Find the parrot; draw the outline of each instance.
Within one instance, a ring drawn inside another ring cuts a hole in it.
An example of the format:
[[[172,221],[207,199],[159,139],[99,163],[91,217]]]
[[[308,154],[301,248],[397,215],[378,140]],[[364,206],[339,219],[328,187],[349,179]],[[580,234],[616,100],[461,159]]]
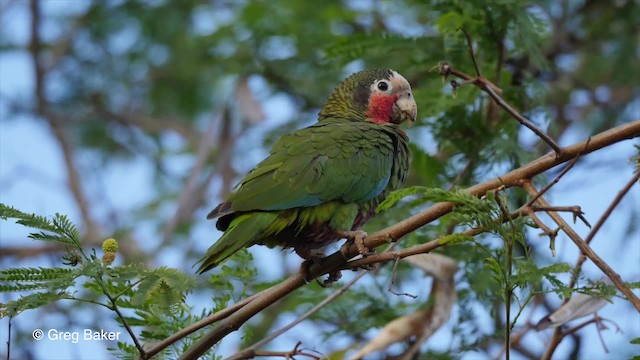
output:
[[[402,187],[408,175],[411,157],[407,133],[399,126],[405,122],[409,127],[416,121],[417,107],[409,82],[396,71],[389,69],[368,69],[350,75],[335,88],[319,111],[317,122],[310,126],[288,133],[276,141],[266,158],[252,169],[234,188],[228,197],[207,215],[207,219],[217,219],[216,226],[224,234],[207,251],[199,262],[199,274],[214,268],[239,250],[257,244],[275,247],[292,248],[302,259],[309,260],[318,259],[325,247],[360,229],[376,212],[376,207],[393,191]]]

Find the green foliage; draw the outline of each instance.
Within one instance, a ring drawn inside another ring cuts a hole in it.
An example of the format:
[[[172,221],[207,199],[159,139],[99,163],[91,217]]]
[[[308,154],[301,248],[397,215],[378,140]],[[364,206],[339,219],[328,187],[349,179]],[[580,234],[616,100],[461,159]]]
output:
[[[11,268],[0,271],[0,292],[28,292],[17,299],[1,305],[0,312],[3,316],[15,317],[25,310],[36,309],[63,300],[91,303],[112,310],[128,308],[134,310],[138,317],[123,317],[118,311],[116,320],[124,327],[139,326],[144,328],[140,333],[141,338],[158,340],[166,337],[177,328],[198,320],[189,313],[190,308],[185,305],[186,295],[192,291],[196,284],[194,277],[175,269],[164,267],[147,270],[143,264],[130,264],[119,266],[107,266],[99,259],[94,249],[91,254],[87,254],[81,244],[81,238],[76,227],[66,216],[58,214],[51,218],[25,213],[0,203],[0,217],[4,220],[11,218],[20,219],[16,222],[25,227],[43,230],[29,235],[33,240],[52,241],[68,246],[62,260],[80,256],[84,260],[66,264],[70,267]],[[121,356],[135,358],[139,353],[137,347],[124,343],[119,343],[118,348]],[[165,351],[170,352],[198,338],[197,334]],[[110,242],[107,250],[111,251],[115,249],[114,241]],[[34,290],[46,290],[43,292],[34,292]]]
[[[43,230],[46,232],[31,233],[29,237],[35,240],[58,242],[64,244],[79,246],[79,233],[77,229],[66,216],[57,214],[51,219],[33,214],[26,214],[12,207],[7,206],[4,204],[0,204],[0,218],[4,219],[11,218],[19,219],[17,223],[26,227]]]
[[[484,198],[479,198],[461,190],[448,191],[438,188],[428,188],[421,186],[414,186],[394,191],[378,206],[377,210],[381,211],[389,209],[402,199],[408,196],[419,194],[421,203],[432,202],[452,202],[454,206],[452,213],[452,220],[460,224],[465,224],[475,228],[498,229],[501,227],[496,227],[496,219],[498,219],[497,205],[493,194],[489,194]]]
[[[472,241],[473,237],[471,236],[459,233],[454,233],[456,234],[452,234],[446,235],[444,236],[439,239],[439,243],[442,245],[452,245],[464,242]]]
[[[36,309],[45,306],[63,299],[69,299],[70,295],[65,292],[36,292],[38,293],[33,293],[23,296],[16,300],[5,304],[0,304],[0,315],[5,316],[14,317],[25,310]]]
[[[41,289],[45,288],[56,289],[63,289],[72,285],[77,277],[81,275],[80,271],[76,269],[62,268],[11,268],[0,271],[0,292],[19,291]]]

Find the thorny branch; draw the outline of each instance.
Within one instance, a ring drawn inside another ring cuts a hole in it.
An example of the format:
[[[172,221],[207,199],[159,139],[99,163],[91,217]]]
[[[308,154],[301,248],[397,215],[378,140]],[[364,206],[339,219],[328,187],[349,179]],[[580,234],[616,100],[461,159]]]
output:
[[[327,257],[317,266],[312,266],[307,274],[295,274],[269,289],[266,290],[228,317],[224,318],[199,341],[190,348],[182,355],[181,359],[195,359],[201,355],[227,335],[236,330],[249,319],[273,303],[306,284],[305,278],[310,280],[344,267],[346,263],[341,252],[337,252]],[[603,132],[586,141],[570,146],[562,148],[560,152],[548,154],[533,161],[498,178],[471,187],[465,190],[472,195],[480,196],[491,190],[517,186],[521,186],[535,176],[561,164],[571,160],[579,153],[584,155],[618,142],[640,136],[640,119]],[[424,211],[377,232],[365,238],[365,246],[372,249],[390,241],[396,241],[405,235],[452,211],[453,203],[437,203]],[[436,240],[420,245],[417,253],[429,251],[443,245]],[[346,255],[351,258],[359,254],[353,243],[346,250]],[[352,262],[348,265],[357,265],[359,261],[363,261],[382,254],[377,254]],[[623,288],[629,289],[619,281]]]

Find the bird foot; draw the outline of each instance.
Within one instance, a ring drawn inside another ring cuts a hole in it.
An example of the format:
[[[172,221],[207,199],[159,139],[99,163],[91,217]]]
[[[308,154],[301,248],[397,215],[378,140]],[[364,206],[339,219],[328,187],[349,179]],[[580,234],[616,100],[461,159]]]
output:
[[[319,285],[324,288],[330,287],[342,277],[342,274],[340,270],[335,270],[333,271],[328,273],[328,278],[321,282],[319,278],[316,280]]]
[[[357,249],[360,255],[365,257],[374,253],[365,245],[364,240],[368,234],[360,229],[356,231],[339,231],[338,234],[340,236],[347,239],[347,242],[340,248],[340,252],[345,259],[348,260],[347,255],[349,246],[352,242],[355,243]]]
[[[313,267],[320,265],[320,259],[323,257],[315,257],[306,260],[302,262],[300,269],[300,273],[302,273],[306,285],[310,282],[309,278],[309,274]],[[321,287],[325,288],[330,287],[342,277],[341,270],[335,270],[329,273],[328,272],[328,277],[324,280],[316,279],[316,281]]]
[[[368,256],[374,253],[364,244],[364,240],[367,235],[367,233],[361,230],[355,231],[342,231],[338,233],[341,236],[347,238],[347,242],[340,247],[340,253],[345,260],[349,260],[348,255],[348,250],[351,243],[354,242],[359,253],[363,258]],[[371,270],[376,267],[372,265],[365,265],[361,267],[366,270]]]
[[[299,271],[303,274],[305,283],[307,284],[310,282],[308,277],[309,273],[314,266],[319,266],[321,262],[325,255],[321,250],[314,249],[305,254],[305,259],[302,263]]]

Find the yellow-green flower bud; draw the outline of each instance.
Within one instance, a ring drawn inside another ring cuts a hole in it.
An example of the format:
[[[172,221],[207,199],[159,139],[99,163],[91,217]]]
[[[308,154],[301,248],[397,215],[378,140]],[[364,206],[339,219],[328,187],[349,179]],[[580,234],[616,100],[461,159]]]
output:
[[[111,264],[115,260],[116,254],[117,253],[108,251],[106,252],[105,252],[102,258],[102,261],[103,265],[107,266]]]
[[[111,252],[116,253],[118,250],[118,243],[115,239],[111,238],[109,238],[104,241],[102,245],[102,249],[104,253]]]

